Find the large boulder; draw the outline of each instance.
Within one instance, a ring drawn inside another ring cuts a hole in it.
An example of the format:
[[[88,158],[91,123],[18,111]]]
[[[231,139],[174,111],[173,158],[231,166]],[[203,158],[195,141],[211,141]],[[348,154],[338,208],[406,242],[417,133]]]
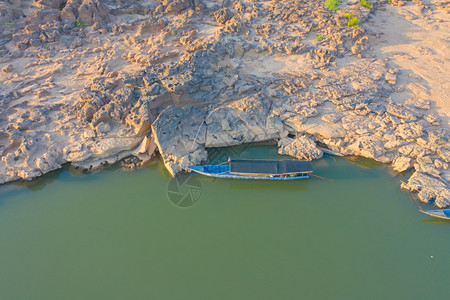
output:
[[[68,0],[66,4],[61,13],[61,17],[63,21],[67,23],[74,22],[77,20],[87,25],[91,25],[95,23],[102,23],[109,18],[109,12],[108,8],[102,1],[96,0]]]
[[[165,12],[168,13],[179,13],[184,10],[192,7],[194,1],[190,0],[164,0],[162,4],[165,6]]]
[[[410,177],[407,183],[402,183],[401,187],[411,191],[418,192],[418,196],[420,200],[425,203],[428,203],[434,199],[434,203],[436,207],[442,208],[446,207],[450,205],[450,191],[447,184],[442,180],[444,179],[434,177],[421,172],[417,171]]]
[[[396,157],[393,162],[392,165],[395,171],[399,172],[403,172],[408,170],[409,169],[413,166],[413,161],[411,158],[407,157],[399,156],[401,157]]]
[[[301,136],[295,139],[287,137],[281,139],[278,143],[279,148],[278,153],[282,155],[289,155],[301,160],[307,160],[312,161],[310,160],[320,159],[323,155],[323,151],[317,148],[316,143],[308,137],[304,136]]]
[[[162,157],[165,165],[172,176],[174,176],[179,172],[189,166],[196,165],[207,159],[207,153],[204,146],[205,142],[206,128],[204,123],[206,112],[204,109],[191,106],[180,108],[174,106],[170,106],[164,109],[152,125],[152,130],[158,150]]]
[[[424,134],[423,127],[420,123],[412,122],[411,123],[407,123],[401,124],[397,127],[395,134],[405,140],[414,140],[420,137]]]
[[[287,134],[279,117],[270,112],[270,101],[263,99],[259,99],[254,96],[249,96],[225,106],[217,108],[211,112],[206,120],[207,127],[206,140],[206,147],[222,147],[238,145],[245,143],[265,141],[277,139],[281,136],[286,136]]]
[[[361,156],[372,159],[384,163],[390,163],[393,159],[392,154],[387,153],[382,142],[375,136],[363,136],[354,139],[344,150],[345,150],[343,154],[350,155],[356,155]]]

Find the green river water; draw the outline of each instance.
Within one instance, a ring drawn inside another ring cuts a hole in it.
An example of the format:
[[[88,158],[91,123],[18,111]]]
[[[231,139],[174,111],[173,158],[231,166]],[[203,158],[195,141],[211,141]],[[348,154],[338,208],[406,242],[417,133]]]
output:
[[[450,222],[432,218],[420,213],[408,194],[399,188],[399,181],[408,178],[395,174],[386,166],[362,159],[352,161],[344,158],[326,157],[313,163],[314,173],[335,180],[331,182],[315,178],[290,182],[230,180],[216,180],[198,175],[182,177],[178,182],[171,179],[160,160],[156,159],[147,166],[133,171],[124,171],[117,166],[87,174],[78,173],[68,167],[28,183],[17,183],[0,186],[0,299],[447,299],[450,275]],[[213,156],[218,160],[229,155],[244,158],[277,158],[275,146],[260,145],[216,150]]]

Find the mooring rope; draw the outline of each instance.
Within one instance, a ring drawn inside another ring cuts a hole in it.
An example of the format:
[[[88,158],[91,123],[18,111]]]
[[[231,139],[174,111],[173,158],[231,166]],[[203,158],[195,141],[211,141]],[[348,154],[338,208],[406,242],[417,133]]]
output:
[[[418,206],[420,211],[424,211],[418,200],[416,199],[415,198],[411,191],[408,191],[411,198]]]
[[[410,197],[411,201],[415,202],[419,208],[420,211],[423,211],[423,209],[419,202],[417,200],[414,196],[411,190],[408,189],[408,193]],[[408,185],[408,183],[403,182],[405,181],[400,180],[400,182],[406,185]],[[416,185],[414,186],[419,186],[424,187],[421,185]]]
[[[206,121],[214,111],[214,108],[213,110],[211,110],[204,120],[200,123],[197,133],[195,137],[192,145],[191,150],[193,150],[198,136],[200,132],[201,127],[203,124],[204,122],[206,125]],[[216,109],[217,108],[221,106],[219,106],[215,108]]]
[[[322,179],[327,180],[331,182],[334,180],[332,179],[326,178],[321,176],[310,173],[309,175]]]

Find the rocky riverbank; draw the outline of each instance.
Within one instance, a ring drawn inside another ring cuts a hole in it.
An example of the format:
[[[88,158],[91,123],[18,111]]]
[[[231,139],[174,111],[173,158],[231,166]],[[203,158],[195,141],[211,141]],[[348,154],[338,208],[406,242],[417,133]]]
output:
[[[392,165],[397,172],[416,170],[403,188],[418,192],[419,199],[443,207],[450,205],[448,119],[449,61],[440,46],[448,47],[449,27],[449,4],[444,1],[371,1],[371,6],[351,0],[342,2],[336,12],[327,8],[322,1],[263,1],[149,0],[145,1],[97,0],[11,0],[0,4],[0,129],[0,183],[21,179],[31,179],[70,163],[85,168],[92,168],[133,155],[146,162],[157,149],[171,175],[207,159],[206,148],[272,140],[278,141],[279,153],[310,160],[320,158],[323,151],[316,146],[317,142],[333,151],[346,155],[358,155]],[[426,48],[427,31],[435,33],[436,49]],[[415,25],[425,34],[409,42],[409,31]],[[396,36],[393,32],[397,21],[403,30]]]

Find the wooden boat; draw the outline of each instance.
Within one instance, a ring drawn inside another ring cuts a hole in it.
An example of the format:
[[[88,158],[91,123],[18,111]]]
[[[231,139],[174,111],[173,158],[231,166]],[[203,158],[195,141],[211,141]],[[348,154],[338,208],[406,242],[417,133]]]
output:
[[[420,210],[421,212],[429,215],[435,217],[443,219],[447,219],[450,220],[450,209],[443,209],[439,210],[429,210],[423,211],[425,210]]]
[[[210,165],[204,165],[188,167],[188,169],[200,174],[213,177],[239,179],[277,180],[293,180],[310,178],[308,177],[312,172],[311,164],[307,161],[291,160],[261,160],[249,159],[245,160],[237,159],[229,159],[228,164]]]

